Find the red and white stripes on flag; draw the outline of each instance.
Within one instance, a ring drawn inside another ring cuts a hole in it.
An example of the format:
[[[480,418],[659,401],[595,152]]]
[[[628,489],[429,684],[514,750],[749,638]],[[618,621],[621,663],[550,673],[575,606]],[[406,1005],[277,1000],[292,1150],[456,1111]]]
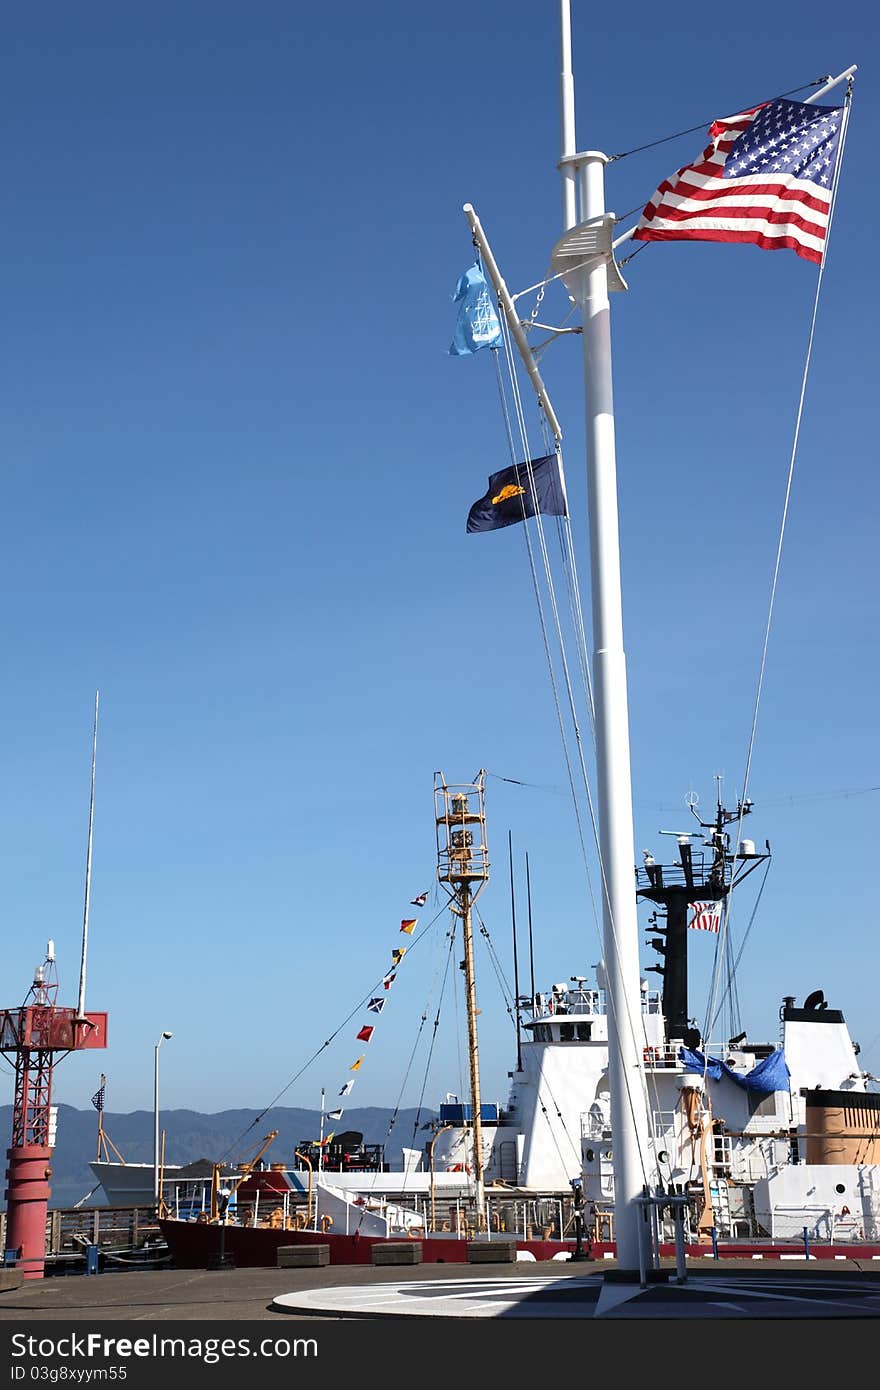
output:
[[[690,928],[718,933],[720,928],[722,905],[721,901],[702,901],[688,904],[688,910],[694,914],[686,925]]]
[[[711,141],[697,161],[681,169],[661,184],[645,208],[633,238],[640,241],[684,239],[752,243],[766,249],[789,247],[802,257],[820,264],[825,244],[844,108],[820,106],[778,98],[756,108],[714,121],[708,133]]]

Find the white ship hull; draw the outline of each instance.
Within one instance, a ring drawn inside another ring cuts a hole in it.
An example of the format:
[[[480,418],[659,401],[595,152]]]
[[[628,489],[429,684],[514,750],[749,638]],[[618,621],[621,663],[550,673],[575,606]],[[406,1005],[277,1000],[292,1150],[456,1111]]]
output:
[[[103,1190],[109,1206],[146,1206],[154,1204],[154,1167],[152,1163],[126,1163],[106,1161],[92,1161],[89,1166]],[[164,1172],[166,1181],[172,1180],[177,1166],[166,1165]]]

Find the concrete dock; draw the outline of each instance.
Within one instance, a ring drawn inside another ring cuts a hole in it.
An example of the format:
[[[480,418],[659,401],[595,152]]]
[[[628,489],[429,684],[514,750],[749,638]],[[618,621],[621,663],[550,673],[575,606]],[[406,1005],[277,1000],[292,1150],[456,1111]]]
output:
[[[58,1276],[0,1290],[0,1321],[105,1323],[114,1321],[218,1323],[222,1322],[415,1317],[480,1319],[525,1317],[571,1319],[687,1317],[698,1318],[880,1318],[880,1272],[876,1263],[847,1260],[834,1263],[760,1266],[748,1261],[693,1262],[684,1291],[672,1282],[662,1282],[640,1292],[615,1290],[613,1264],[557,1262],[484,1266],[442,1264],[397,1267],[337,1266],[297,1269],[162,1270]]]

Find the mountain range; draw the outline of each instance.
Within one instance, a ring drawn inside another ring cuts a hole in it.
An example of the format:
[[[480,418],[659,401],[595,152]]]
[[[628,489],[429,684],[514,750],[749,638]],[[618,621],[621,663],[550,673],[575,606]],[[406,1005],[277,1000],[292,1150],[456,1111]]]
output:
[[[165,1162],[181,1166],[202,1159],[236,1165],[254,1156],[271,1129],[279,1132],[263,1159],[267,1162],[281,1162],[293,1167],[295,1147],[320,1135],[320,1111],[280,1107],[267,1111],[236,1109],[209,1114],[183,1109],[162,1111],[161,1124],[165,1132]],[[94,1109],[82,1111],[66,1105],[58,1105],[56,1145],[53,1153],[50,1208],[72,1206],[88,1195],[96,1182],[88,1163],[96,1158],[97,1115]],[[403,1147],[423,1149],[430,1135],[422,1128],[437,1117],[434,1111],[407,1109],[398,1111],[377,1107],[346,1109],[344,1123],[337,1122],[335,1128],[361,1132],[364,1143],[385,1145],[385,1162],[392,1168],[401,1167]],[[104,1112],[103,1129],[127,1162],[153,1162],[154,1117],[152,1110],[127,1113]],[[12,1106],[0,1106],[0,1132],[8,1144],[12,1126]],[[87,1205],[103,1205],[105,1198],[100,1187],[87,1198]],[[325,1118],[325,1135],[335,1126]]]

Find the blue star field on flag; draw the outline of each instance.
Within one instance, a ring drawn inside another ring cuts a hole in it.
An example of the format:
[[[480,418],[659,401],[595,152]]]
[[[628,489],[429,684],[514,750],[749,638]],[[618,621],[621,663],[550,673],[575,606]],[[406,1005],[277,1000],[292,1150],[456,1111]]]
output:
[[[819,106],[780,98],[768,103],[757,112],[752,122],[735,141],[727,158],[722,177],[729,179],[757,175],[789,174],[799,179],[808,180],[830,189],[837,157],[844,108]]]

